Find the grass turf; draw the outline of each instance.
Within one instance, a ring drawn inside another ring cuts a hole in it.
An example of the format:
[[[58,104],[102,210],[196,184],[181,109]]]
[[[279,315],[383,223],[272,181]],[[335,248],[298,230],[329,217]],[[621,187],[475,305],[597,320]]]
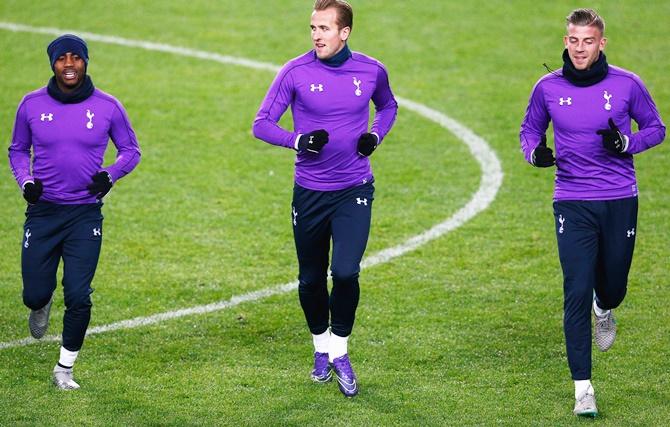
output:
[[[354,1],[356,19],[350,46],[385,62],[396,94],[448,113],[488,140],[503,162],[504,184],[491,207],[459,229],[407,255],[362,272],[362,296],[350,352],[361,383],[361,394],[351,401],[341,397],[335,384],[315,385],[308,381],[312,345],[294,292],[214,313],[89,337],[74,371],[83,389],[64,394],[49,386],[49,373],[58,356],[55,343],[0,350],[0,425],[485,425],[573,425],[572,392],[561,330],[562,293],[551,211],[552,172],[530,168],[518,152],[518,129],[532,85],[545,72],[542,63],[559,68],[564,16],[576,5],[572,2],[452,2]],[[292,153],[252,139],[249,128],[272,74],[167,54],[92,42],[89,71],[98,86],[118,97],[125,104],[144,150],[139,169],[119,183],[105,204],[105,241],[95,284],[93,326],[211,302],[295,279],[296,265],[290,227]],[[639,237],[626,301],[617,312],[621,334],[610,353],[594,353],[594,378],[602,425],[660,425],[670,418],[667,350],[670,346],[667,261],[668,257],[668,148],[664,145],[636,158],[640,189]],[[0,6],[0,20],[148,40],[280,64],[308,49],[309,2],[290,1],[215,2],[71,2],[65,14],[60,3],[4,1]],[[454,135],[402,108],[395,127],[373,159],[377,190],[368,255],[403,240],[450,216],[470,199],[479,184],[480,168]],[[667,2],[595,3],[607,21],[609,62],[630,69],[642,76],[666,120],[670,98],[667,27],[652,24],[670,13]],[[24,204],[7,167],[0,169],[0,341],[25,338],[27,310],[21,305],[20,243]],[[44,48],[52,36],[0,30],[0,139],[9,142],[16,106],[25,93],[44,84],[50,74]],[[58,290],[50,333],[59,332],[64,303]]]

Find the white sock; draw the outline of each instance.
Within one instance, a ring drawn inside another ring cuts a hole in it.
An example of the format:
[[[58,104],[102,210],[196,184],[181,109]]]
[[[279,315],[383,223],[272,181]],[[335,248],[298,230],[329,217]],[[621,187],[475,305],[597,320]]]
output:
[[[79,351],[70,351],[61,346],[60,353],[60,358],[58,363],[62,366],[67,367],[73,367],[74,363],[77,358]]]
[[[575,399],[577,399],[582,395],[587,392],[594,395],[594,391],[591,383],[590,380],[576,380],[574,381],[575,385]]]
[[[594,300],[593,305],[594,313],[599,317],[603,317],[607,315],[610,311],[611,310],[603,310],[599,307],[598,306],[595,299]]]
[[[334,359],[342,356],[347,354],[347,344],[349,336],[345,337],[341,337],[333,333],[330,338],[329,359],[330,362],[333,362]]]
[[[328,328],[324,333],[316,335],[312,334],[315,352],[324,353],[329,353],[329,346],[331,334]]]

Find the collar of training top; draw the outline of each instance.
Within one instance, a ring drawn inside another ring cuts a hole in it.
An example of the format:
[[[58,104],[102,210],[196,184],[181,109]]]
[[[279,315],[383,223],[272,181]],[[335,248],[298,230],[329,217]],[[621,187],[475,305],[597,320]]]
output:
[[[569,57],[568,51],[566,48],[563,53],[563,59],[564,63],[562,71],[565,78],[574,85],[580,87],[585,87],[594,85],[605,79],[608,73],[608,64],[604,52],[600,52],[598,60],[592,64],[590,68],[586,70],[577,70],[574,66]]]
[[[320,61],[326,65],[333,67],[338,67],[342,65],[347,59],[351,57],[351,52],[347,44],[346,43],[342,49],[339,52],[333,56],[327,59],[320,59]]]
[[[61,103],[68,104],[80,103],[90,97],[93,93],[95,88],[89,75],[86,75],[81,85],[72,92],[68,93],[63,92],[58,86],[54,75],[49,80],[47,87],[47,91],[50,96]]]

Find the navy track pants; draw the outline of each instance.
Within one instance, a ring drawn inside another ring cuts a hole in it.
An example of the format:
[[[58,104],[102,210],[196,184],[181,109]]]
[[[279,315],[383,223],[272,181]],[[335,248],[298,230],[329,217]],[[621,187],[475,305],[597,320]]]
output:
[[[81,348],[90,319],[92,302],[89,295],[93,292],[91,285],[96,270],[102,243],[102,223],[101,204],[66,205],[42,202],[27,207],[22,244],[23,301],[26,306],[33,310],[40,309],[47,304],[56,287],[58,264],[63,259],[63,278],[62,282],[66,309],[63,321],[62,345],[68,350],[77,352]]]
[[[594,292],[599,307],[603,309],[612,309],[618,307],[626,295],[628,275],[632,261],[636,236],[638,199],[634,198],[600,201],[554,201],[554,212],[559,255],[564,277],[564,327],[568,362],[573,380],[591,379],[592,356],[591,313]]]
[[[314,191],[295,185],[293,199],[291,217],[299,266],[299,297],[310,331],[314,334],[320,334],[326,331],[329,324],[333,333],[342,337],[351,335],[360,294],[359,281],[360,263],[367,244],[370,228],[374,187],[371,182],[362,185],[336,191]],[[331,268],[333,285],[329,296],[327,285],[327,278],[331,240],[332,238],[332,263]]]

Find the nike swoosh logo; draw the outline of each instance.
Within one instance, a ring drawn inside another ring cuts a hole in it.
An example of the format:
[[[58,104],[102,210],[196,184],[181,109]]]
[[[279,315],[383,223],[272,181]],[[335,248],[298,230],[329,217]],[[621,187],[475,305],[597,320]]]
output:
[[[343,387],[349,391],[352,391],[356,389],[356,381],[355,379],[350,383],[343,379],[338,376],[337,377],[338,383],[343,386]]]

